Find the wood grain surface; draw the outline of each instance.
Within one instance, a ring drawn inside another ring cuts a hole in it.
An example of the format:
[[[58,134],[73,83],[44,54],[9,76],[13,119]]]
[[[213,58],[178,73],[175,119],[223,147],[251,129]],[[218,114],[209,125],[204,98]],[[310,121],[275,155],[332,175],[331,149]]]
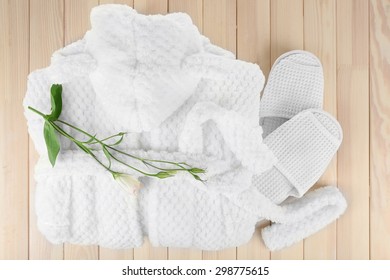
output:
[[[158,0],[0,0],[0,252],[0,259],[370,259],[390,259],[390,1],[384,0]],[[284,52],[295,49],[305,49],[317,55],[323,64],[325,80],[324,108],[338,119],[343,129],[344,139],[339,151],[326,172],[315,186],[337,185],[346,197],[349,206],[345,215],[318,233],[287,249],[272,253],[266,249],[261,239],[259,226],[250,242],[239,247],[218,251],[205,251],[193,249],[153,248],[147,239],[142,247],[128,250],[112,250],[96,246],[52,245],[38,232],[34,208],[35,184],[33,174],[37,154],[27,132],[26,123],[21,105],[26,89],[27,76],[29,72],[49,65],[51,54],[56,50],[80,38],[90,28],[89,13],[94,6],[109,3],[125,4],[133,7],[142,14],[165,14],[169,12],[187,12],[201,33],[210,38],[213,43],[229,50],[239,59],[259,64],[266,78],[275,59]]]
[[[370,65],[370,170],[370,184],[371,188],[370,197],[370,207],[369,211],[370,215],[370,257],[373,259],[390,259],[390,225],[389,221],[390,213],[390,122],[390,15],[390,1],[371,1],[370,10],[370,55],[369,59]]]

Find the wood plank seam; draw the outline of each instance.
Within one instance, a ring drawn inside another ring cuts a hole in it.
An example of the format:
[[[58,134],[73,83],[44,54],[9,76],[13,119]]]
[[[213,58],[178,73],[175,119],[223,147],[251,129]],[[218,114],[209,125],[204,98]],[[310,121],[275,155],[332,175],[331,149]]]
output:
[[[31,67],[30,63],[31,57],[30,59],[31,53],[31,5],[31,1],[29,0],[28,3],[28,13],[29,17],[28,22],[28,37],[29,35],[28,42],[28,63],[27,61],[28,67],[28,72],[30,72]],[[28,240],[27,244],[28,248],[27,247],[28,255],[28,259],[30,259],[30,229],[30,214],[29,212],[27,216],[28,222],[28,226],[27,230]],[[28,159],[27,170],[28,178],[30,178],[30,162],[29,158],[31,146],[30,148],[30,137],[28,134],[27,141],[27,147]],[[27,197],[28,203],[27,201],[28,213],[30,210],[30,194],[31,196],[30,187],[30,180],[27,181],[28,186],[27,188],[28,192]]]
[[[370,26],[371,22],[371,2],[372,1],[368,0],[369,4],[368,5],[368,91],[369,89],[368,96],[369,94],[368,101],[368,121],[369,125],[368,136],[368,147],[369,151],[368,164],[369,171],[368,172],[368,187],[369,191],[368,192],[369,196],[368,201],[368,207],[369,211],[368,220],[368,227],[369,225],[368,234],[369,247],[368,254],[368,259],[371,259],[371,221],[371,216],[370,212],[371,208],[371,194],[372,190],[371,185],[371,167],[370,169],[371,163],[371,135],[370,130],[371,130],[370,126],[371,122],[371,97],[372,93],[371,88],[371,81],[370,77],[371,73],[371,65],[370,61],[371,57],[371,41],[370,43],[371,35],[371,30]]]

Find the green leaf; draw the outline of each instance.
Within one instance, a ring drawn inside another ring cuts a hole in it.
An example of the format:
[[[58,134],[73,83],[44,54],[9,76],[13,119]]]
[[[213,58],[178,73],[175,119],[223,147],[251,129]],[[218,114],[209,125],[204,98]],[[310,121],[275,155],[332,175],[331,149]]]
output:
[[[57,157],[60,150],[60,143],[54,128],[49,122],[45,121],[44,128],[44,137],[48,153],[48,156],[52,166],[54,167],[56,160]]]
[[[107,147],[103,147],[103,151],[105,155],[109,162],[109,167],[107,168],[111,168],[111,156],[107,149],[105,148]]]
[[[50,115],[47,115],[47,119],[53,121],[58,119],[62,111],[62,85],[60,84],[53,84],[51,87],[51,111]]]

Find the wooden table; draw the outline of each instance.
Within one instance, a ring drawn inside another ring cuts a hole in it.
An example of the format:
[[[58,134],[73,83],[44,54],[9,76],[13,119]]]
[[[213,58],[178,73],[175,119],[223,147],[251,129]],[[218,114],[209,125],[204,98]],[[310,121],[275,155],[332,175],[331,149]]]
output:
[[[104,0],[0,0],[0,222],[0,259],[271,259],[390,259],[390,1],[364,0],[154,0],[115,1]],[[233,52],[240,59],[258,63],[267,77],[271,64],[280,54],[293,49],[304,49],[315,53],[323,62],[325,78],[325,109],[339,119],[344,131],[344,141],[337,155],[318,185],[337,184],[349,202],[349,208],[343,217],[322,231],[292,247],[282,251],[271,253],[265,249],[258,231],[249,243],[240,247],[217,252],[163,248],[152,248],[147,241],[142,248],[122,251],[109,250],[95,246],[50,245],[37,230],[34,209],[34,188],[33,170],[37,154],[28,136],[21,103],[26,90],[26,77],[29,72],[48,65],[53,51],[80,38],[89,28],[89,13],[93,6],[111,2],[124,3],[134,7],[141,13],[150,14],[182,11],[189,14],[202,33],[209,37],[212,42]]]

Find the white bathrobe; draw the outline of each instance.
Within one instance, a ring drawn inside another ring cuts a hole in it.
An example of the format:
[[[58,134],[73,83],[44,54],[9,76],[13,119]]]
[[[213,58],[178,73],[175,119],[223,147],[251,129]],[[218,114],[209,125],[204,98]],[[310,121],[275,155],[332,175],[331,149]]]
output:
[[[113,169],[131,174],[142,182],[143,187],[137,196],[124,191],[108,172],[66,139],[61,138],[61,150],[54,169],[49,165],[43,135],[43,119],[26,109],[29,133],[40,156],[35,172],[36,183],[35,204],[39,230],[53,243],[95,244],[111,248],[127,248],[141,246],[146,235],[154,246],[191,247],[214,250],[240,245],[250,241],[257,223],[264,218],[287,224],[282,230],[290,233],[300,225],[304,225],[304,232],[278,244],[288,245],[304,237],[311,225],[303,221],[307,215],[329,204],[318,199],[320,195],[315,193],[305,199],[310,203],[298,203],[285,207],[276,205],[253,186],[252,177],[270,169],[276,162],[275,156],[262,141],[262,130],[259,124],[259,96],[264,84],[264,77],[258,65],[234,59],[233,54],[210,43],[208,39],[200,34],[187,14],[179,13],[165,15],[145,16],[124,5],[103,5],[93,9],[91,15],[92,28],[82,39],[54,53],[49,67],[32,72],[29,76],[24,106],[32,106],[44,112],[50,112],[50,85],[63,84],[63,111],[60,118],[102,138],[122,131],[128,133],[118,148],[145,158],[185,162],[193,166],[207,169],[203,183],[184,173],[165,179],[149,178],[117,164],[113,164]],[[81,140],[83,135],[63,127]],[[138,161],[128,161],[133,165],[145,169]],[[332,196],[339,200],[338,194],[328,189]]]

